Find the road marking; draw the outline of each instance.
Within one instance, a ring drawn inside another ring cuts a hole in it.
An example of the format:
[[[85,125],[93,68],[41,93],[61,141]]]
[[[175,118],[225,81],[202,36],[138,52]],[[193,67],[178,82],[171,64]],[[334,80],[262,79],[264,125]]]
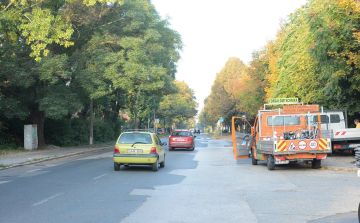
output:
[[[35,170],[26,171],[29,172],[33,172],[38,171],[43,169],[33,169]]]
[[[60,193],[56,194],[39,202],[33,204],[33,206],[37,206],[46,202],[59,196],[63,194],[64,193]]]
[[[0,181],[0,185],[1,184],[7,183],[12,181]]]
[[[97,177],[93,178],[93,180],[96,180],[102,177],[107,175],[108,174],[104,174],[102,175],[101,175]]]

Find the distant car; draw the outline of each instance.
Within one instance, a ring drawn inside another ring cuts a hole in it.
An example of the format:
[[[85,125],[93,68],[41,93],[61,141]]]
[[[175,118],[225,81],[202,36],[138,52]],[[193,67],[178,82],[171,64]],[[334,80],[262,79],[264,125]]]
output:
[[[192,133],[199,133],[200,135],[200,129],[198,128],[191,128],[188,130]]]
[[[178,129],[179,130],[174,130],[170,136],[169,137],[169,150],[173,150],[176,148],[187,148],[191,150],[192,152],[195,148],[195,140],[194,140],[196,136],[192,136],[194,135],[188,130],[184,130]]]
[[[158,129],[158,134],[164,134],[164,130],[162,129]]]
[[[132,165],[148,165],[152,166],[152,171],[157,171],[160,163],[160,167],[165,167],[165,152],[163,146],[167,145],[167,143],[162,143],[158,136],[152,132],[135,130],[133,131],[128,130],[120,135],[116,143],[113,156],[114,162],[114,170],[119,172],[121,165],[127,166]]]

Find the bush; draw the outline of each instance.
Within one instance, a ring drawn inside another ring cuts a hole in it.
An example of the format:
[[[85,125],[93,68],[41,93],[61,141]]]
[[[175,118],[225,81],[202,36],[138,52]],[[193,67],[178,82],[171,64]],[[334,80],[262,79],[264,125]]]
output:
[[[115,125],[111,123],[107,123],[105,122],[101,119],[95,119],[94,122],[94,127],[93,131],[94,135],[94,141],[99,142],[105,142],[116,139],[115,138],[115,133],[114,129]]]
[[[89,121],[87,120],[76,118],[77,119],[72,119],[71,124],[71,139],[73,143],[71,144],[75,145],[79,145],[88,144],[89,142],[89,136],[90,132],[89,127]]]
[[[70,146],[72,143],[72,135],[71,137],[72,131],[71,124],[71,120],[65,119],[58,120],[46,119],[44,125],[44,133],[45,143],[47,144],[51,144],[59,146]]]
[[[11,149],[9,150],[18,149],[22,149],[24,146],[24,125],[31,123],[28,119],[24,120],[16,119],[18,118],[11,119],[7,119],[3,118],[1,122],[0,135],[0,149]]]

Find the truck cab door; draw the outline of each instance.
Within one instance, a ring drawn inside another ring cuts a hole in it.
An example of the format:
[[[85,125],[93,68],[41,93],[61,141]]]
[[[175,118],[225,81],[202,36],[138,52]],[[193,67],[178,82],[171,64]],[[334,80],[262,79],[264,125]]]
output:
[[[231,130],[232,134],[232,138],[234,153],[235,158],[248,158],[250,154],[251,146],[252,148],[253,142],[252,127],[248,121],[245,118],[241,117],[232,117],[232,128]]]

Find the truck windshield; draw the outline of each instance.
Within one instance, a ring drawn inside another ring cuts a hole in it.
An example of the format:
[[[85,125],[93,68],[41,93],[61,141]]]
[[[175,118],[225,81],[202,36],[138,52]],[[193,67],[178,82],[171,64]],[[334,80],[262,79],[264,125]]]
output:
[[[278,116],[274,117],[274,120],[271,115],[267,120],[267,125],[270,126],[274,125],[275,126],[283,126],[285,121],[285,125],[300,125],[300,117],[288,116]]]

